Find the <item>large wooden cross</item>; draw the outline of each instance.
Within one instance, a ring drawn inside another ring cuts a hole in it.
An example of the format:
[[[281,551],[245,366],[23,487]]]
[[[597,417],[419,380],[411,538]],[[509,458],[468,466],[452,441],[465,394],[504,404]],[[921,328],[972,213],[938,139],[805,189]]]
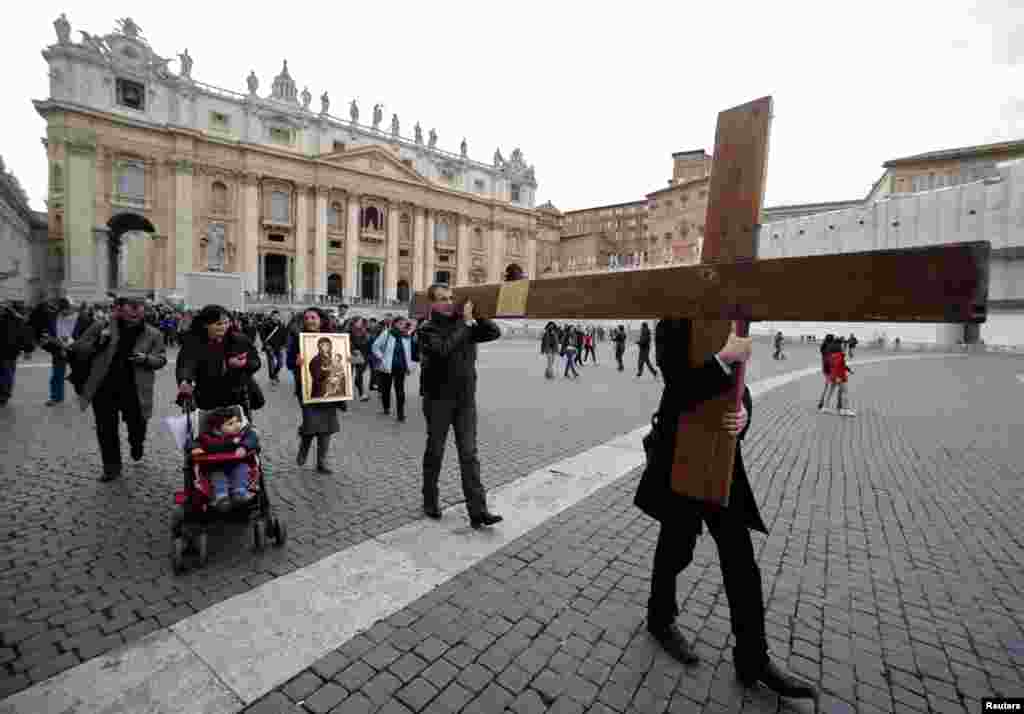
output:
[[[476,315],[510,318],[561,319],[637,319],[688,318],[694,321],[690,343],[691,362],[696,365],[721,348],[734,324],[738,336],[747,336],[750,321],[982,323],[987,317],[990,242],[984,241],[918,248],[761,260],[757,259],[758,232],[765,184],[772,99],[767,97],[719,113],[701,265],[456,287],[457,301],[473,300]],[[723,412],[739,407],[744,389],[744,368],[740,366],[733,391],[680,417],[671,484],[677,493],[727,506],[736,441],[721,429]],[[427,303],[425,291],[416,293],[410,313],[423,316]]]

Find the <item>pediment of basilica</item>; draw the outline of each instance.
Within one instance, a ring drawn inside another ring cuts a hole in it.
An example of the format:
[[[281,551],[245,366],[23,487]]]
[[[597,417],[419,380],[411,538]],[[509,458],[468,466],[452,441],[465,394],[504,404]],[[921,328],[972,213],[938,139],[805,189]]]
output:
[[[360,147],[345,151],[321,156],[320,161],[343,168],[353,169],[367,173],[375,174],[388,179],[400,179],[426,185],[430,184],[429,180],[421,174],[395,157],[391,151],[383,147],[371,145]]]

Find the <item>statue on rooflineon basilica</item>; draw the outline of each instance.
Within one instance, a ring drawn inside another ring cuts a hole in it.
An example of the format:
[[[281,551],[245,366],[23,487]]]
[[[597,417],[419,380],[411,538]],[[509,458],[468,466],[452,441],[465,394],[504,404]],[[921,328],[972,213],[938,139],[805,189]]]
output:
[[[330,103],[328,95],[326,91],[320,96],[321,106],[321,114],[325,115],[328,114]]]
[[[359,111],[356,99],[353,99],[350,104],[350,116],[352,124],[357,124],[359,117]]]
[[[57,34],[59,45],[66,45],[70,44],[70,37],[71,27],[69,22],[66,17],[66,14],[62,12],[58,19],[53,22]]]
[[[415,137],[415,144],[422,145],[423,141],[423,137],[421,125],[418,121],[414,127]]]

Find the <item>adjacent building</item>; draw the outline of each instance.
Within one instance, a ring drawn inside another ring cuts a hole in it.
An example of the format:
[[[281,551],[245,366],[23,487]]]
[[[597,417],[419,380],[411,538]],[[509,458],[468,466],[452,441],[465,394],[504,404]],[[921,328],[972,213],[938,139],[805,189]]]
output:
[[[55,295],[47,291],[48,286],[60,281],[59,261],[55,261],[48,255],[46,215],[32,210],[24,190],[13,172],[7,170],[2,158],[0,158],[0,302],[5,300],[32,303]]]

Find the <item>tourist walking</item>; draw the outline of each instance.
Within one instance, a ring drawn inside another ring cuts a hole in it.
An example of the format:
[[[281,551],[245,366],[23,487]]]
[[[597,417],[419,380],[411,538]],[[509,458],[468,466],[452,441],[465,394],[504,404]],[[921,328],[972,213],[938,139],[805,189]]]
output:
[[[403,318],[397,318],[390,329],[386,330],[374,341],[372,349],[380,365],[379,387],[383,414],[390,415],[390,398],[393,385],[396,399],[396,417],[398,422],[406,422],[405,405],[406,401],[405,386],[405,378],[413,371],[413,362],[419,358],[414,348],[414,339],[411,335],[409,326]]]
[[[646,322],[641,323],[641,332],[637,342],[639,348],[638,361],[638,369],[637,378],[641,377],[645,366],[648,368],[657,380],[658,372],[650,362],[651,336],[651,332]]]
[[[152,415],[156,371],[163,368],[167,362],[163,338],[158,329],[144,322],[145,304],[140,298],[122,297],[115,301],[110,320],[92,325],[71,348],[75,359],[91,364],[79,396],[79,404],[83,412],[91,403],[103,467],[101,482],[118,478],[123,470],[120,440],[120,421],[124,421],[127,427],[131,456],[135,462],[143,458],[148,422]]]
[[[295,392],[301,411],[301,423],[299,427],[299,447],[296,461],[299,466],[305,465],[315,436],[317,444],[316,472],[330,475],[333,471],[328,464],[327,459],[332,435],[340,431],[340,420],[338,416],[342,402],[303,404],[303,361],[299,346],[299,332],[292,332],[289,337],[287,352],[287,366],[294,376]],[[323,311],[315,307],[309,307],[302,314],[301,332],[310,333],[324,332],[330,329],[330,319]]]
[[[614,345],[614,354],[618,367],[619,372],[624,371],[624,365],[623,360],[627,338],[625,327],[621,324],[613,331],[612,338]]]
[[[545,377],[548,379],[555,379],[554,366],[560,352],[560,343],[557,325],[550,320],[545,327],[541,339],[541,354],[546,357],[546,362]]]
[[[261,334],[262,347],[267,359],[268,376],[272,384],[279,384],[279,374],[284,362],[284,350],[288,341],[288,331],[286,325],[282,322],[279,310],[273,310],[270,314],[268,321],[264,324]]]
[[[749,482],[740,445],[749,430],[752,404],[749,388],[743,389],[742,409],[725,413],[721,428],[736,439],[732,483],[727,507],[712,506],[675,494],[670,483],[679,418],[702,403],[725,393],[735,385],[735,368],[751,359],[752,340],[731,334],[719,353],[708,356],[700,367],[690,367],[689,345],[692,321],[664,319],[657,324],[657,361],[664,374],[665,385],[651,431],[644,440],[647,461],[634,500],[635,506],[661,523],[654,555],[647,615],[647,630],[671,657],[687,665],[697,665],[700,659],[675,622],[678,615],[677,578],[693,560],[694,549],[705,523],[716,544],[729,610],[734,643],[732,657],[736,675],[746,687],[760,683],[784,698],[812,698],[817,695],[814,686],[783,671],[770,658],[766,634],[765,605],[760,571],[749,530],[767,533]]]
[[[49,386],[49,399],[46,403],[47,407],[63,403],[65,396],[65,381],[70,347],[74,341],[74,332],[78,319],[78,315],[67,298],[60,298],[57,303],[57,311],[44,335],[41,345],[43,349],[51,355],[51,372]]]
[[[783,344],[784,340],[782,331],[778,331],[774,338],[774,348],[773,359],[778,360],[785,360],[786,358],[783,352]]]
[[[11,398],[14,389],[18,358],[23,352],[27,354],[32,352],[34,348],[33,331],[24,315],[10,302],[0,303],[0,407],[5,406]]]
[[[475,318],[472,301],[467,301],[460,311],[455,305],[452,292],[446,285],[434,284],[428,289],[427,296],[430,303],[430,319],[421,325],[418,332],[421,367],[420,389],[427,430],[426,446],[423,461],[423,508],[425,515],[436,520],[441,518],[438,483],[448,431],[453,428],[459,461],[463,492],[471,526],[475,529],[500,523],[504,518],[488,511],[485,490],[481,482],[477,445],[476,372],[477,344],[497,340],[500,336],[500,329],[491,319]]]
[[[842,340],[834,343],[827,356],[829,363],[829,378],[837,393],[837,413],[842,416],[855,417],[857,413],[847,407],[846,401],[848,374],[853,372],[847,365]]]
[[[597,360],[594,344],[595,336],[593,328],[589,328],[583,338],[583,342],[584,354],[581,362],[586,363],[588,360],[588,355],[596,366]]]
[[[832,344],[835,338],[834,334],[827,334],[821,345],[820,350],[823,376],[825,383],[818,404],[818,411],[823,412],[830,411],[829,403],[834,387],[829,377],[830,365],[828,356],[832,348]]]
[[[364,377],[370,358],[371,346],[366,318],[356,317],[350,322],[349,327],[351,358],[353,369],[353,379],[356,392],[362,402],[370,400],[369,394],[365,392]]]
[[[567,327],[562,339],[561,354],[565,359],[565,366],[564,377],[569,379],[569,372],[572,371],[574,378],[579,378],[580,374],[577,368],[577,356],[578,352],[576,331],[572,326]]]
[[[851,332],[847,342],[848,347],[849,351],[849,358],[852,360],[854,356],[854,350],[858,343],[857,339],[853,333]]]

